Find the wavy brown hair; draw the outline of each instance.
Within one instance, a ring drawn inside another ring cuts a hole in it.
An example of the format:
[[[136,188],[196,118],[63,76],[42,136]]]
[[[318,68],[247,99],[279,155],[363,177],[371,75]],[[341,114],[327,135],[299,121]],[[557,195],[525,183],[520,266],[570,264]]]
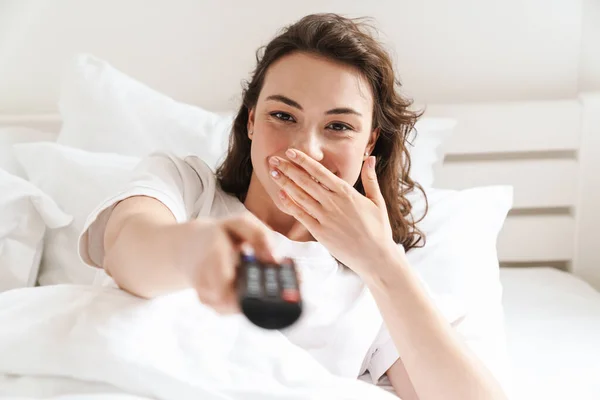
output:
[[[304,17],[286,28],[265,46],[259,48],[256,54],[257,65],[249,82],[245,82],[242,94],[242,103],[233,124],[227,156],[217,170],[217,178],[223,190],[244,201],[249,185],[253,169],[251,161],[251,142],[247,134],[249,111],[256,106],[268,68],[273,62],[293,52],[305,52],[354,67],[367,79],[373,92],[374,106],[371,131],[380,127],[380,133],[372,153],[377,159],[376,170],[381,191],[384,197],[395,242],[403,245],[406,250],[424,244],[424,235],[416,226],[417,221],[412,216],[412,205],[405,195],[417,188],[426,196],[420,185],[412,180],[409,174],[411,167],[410,155],[407,145],[411,142],[409,137],[414,131],[414,126],[421,113],[409,109],[413,102],[400,94],[401,83],[395,76],[392,60],[389,55],[371,32],[375,29],[366,22],[366,18],[349,19],[336,14],[312,14]],[[365,194],[360,176],[354,186],[361,194]]]

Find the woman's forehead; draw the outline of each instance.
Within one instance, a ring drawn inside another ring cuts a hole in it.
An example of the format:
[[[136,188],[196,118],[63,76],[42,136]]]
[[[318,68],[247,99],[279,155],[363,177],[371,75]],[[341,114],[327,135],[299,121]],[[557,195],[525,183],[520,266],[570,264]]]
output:
[[[373,100],[371,90],[367,81],[356,68],[329,60],[325,58],[304,53],[293,53],[278,60],[270,66],[267,72],[260,97],[264,99],[272,95],[283,95],[296,101],[304,108],[323,108],[350,107],[359,110],[365,117],[372,112]]]

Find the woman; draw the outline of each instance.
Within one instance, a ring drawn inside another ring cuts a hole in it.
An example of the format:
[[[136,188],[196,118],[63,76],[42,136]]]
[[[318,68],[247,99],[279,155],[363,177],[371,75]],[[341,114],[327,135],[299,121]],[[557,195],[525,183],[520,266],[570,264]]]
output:
[[[368,372],[375,383],[386,375],[401,399],[505,399],[503,391],[487,365],[455,334],[452,323],[436,307],[411,269],[404,254],[424,239],[415,225],[406,195],[419,186],[410,179],[410,161],[406,143],[419,115],[409,109],[411,103],[400,95],[390,58],[361,22],[328,14],[307,16],[285,30],[267,45],[243,94],[243,101],[234,122],[228,156],[215,174],[197,157],[178,158],[167,154],[150,155],[137,167],[136,176],[125,191],[103,203],[91,216],[81,239],[82,256],[88,264],[103,267],[121,288],[146,299],[183,288],[195,288],[201,301],[223,313],[237,309],[233,283],[240,246],[250,243],[259,258],[274,262],[276,250],[297,259],[303,278],[303,292],[308,305],[306,321],[288,332],[291,341],[305,348],[334,372],[353,376]],[[363,288],[367,288],[376,311],[356,312],[366,303]],[[354,272],[349,280],[345,267]]]

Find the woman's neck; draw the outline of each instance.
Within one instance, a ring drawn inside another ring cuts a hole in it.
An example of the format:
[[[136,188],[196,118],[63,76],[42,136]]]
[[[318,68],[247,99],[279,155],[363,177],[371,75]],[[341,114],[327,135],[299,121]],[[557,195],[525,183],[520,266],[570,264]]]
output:
[[[302,224],[293,217],[283,212],[277,207],[260,182],[253,172],[244,203],[245,208],[255,215],[256,217],[275,231],[285,236],[291,240],[303,242],[308,241],[316,241],[310,233]]]

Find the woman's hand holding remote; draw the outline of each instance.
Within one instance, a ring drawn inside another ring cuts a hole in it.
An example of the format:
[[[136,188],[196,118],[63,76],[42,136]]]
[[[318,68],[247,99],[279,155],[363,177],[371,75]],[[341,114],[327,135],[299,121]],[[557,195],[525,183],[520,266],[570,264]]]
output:
[[[231,312],[239,309],[235,291],[236,269],[240,261],[240,252],[245,242],[252,247],[257,258],[266,262],[275,262],[268,240],[269,230],[258,218],[248,212],[222,219],[203,218],[183,223],[177,223],[174,216],[165,205],[153,198],[136,195],[121,202],[113,209],[104,233],[104,258],[101,263],[106,271],[122,289],[140,297],[149,298],[191,287],[197,290],[200,300],[220,312]]]
[[[268,238],[268,228],[252,214],[245,213],[240,215],[222,219],[201,219],[184,224],[180,226],[182,240],[176,265],[188,279],[190,283],[197,291],[200,301],[223,313],[239,311],[238,299],[236,293],[235,282],[240,260],[240,253],[244,244],[248,244],[252,247],[257,258],[266,262],[275,262]]]

